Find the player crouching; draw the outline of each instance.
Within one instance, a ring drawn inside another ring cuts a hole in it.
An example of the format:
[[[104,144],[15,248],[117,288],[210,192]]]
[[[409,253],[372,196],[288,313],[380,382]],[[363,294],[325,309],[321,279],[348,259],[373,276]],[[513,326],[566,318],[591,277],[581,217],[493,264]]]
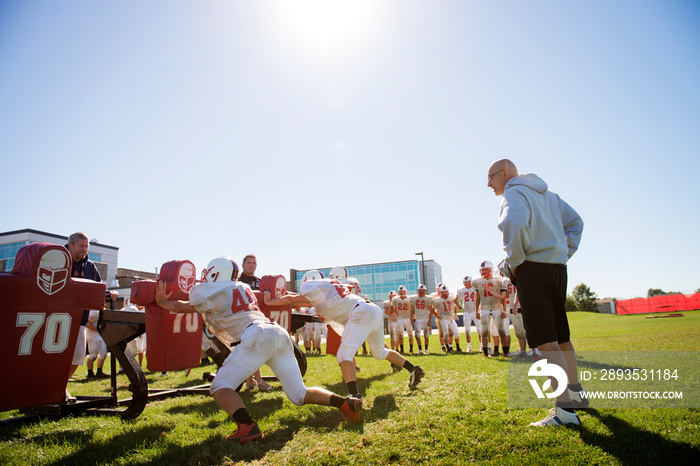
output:
[[[200,313],[209,329],[226,345],[238,342],[219,370],[210,388],[210,392],[219,406],[237,422],[238,430],[227,438],[240,444],[261,439],[262,433],[249,414],[236,390],[249,377],[255,373],[263,364],[267,364],[281,383],[286,396],[296,405],[314,404],[338,407],[350,422],[357,423],[362,422],[361,400],[343,397],[319,387],[306,387],[294,355],[292,341],[287,331],[276,323],[272,322],[260,311],[254,294],[248,285],[238,281],[239,266],[228,257],[221,257],[212,260],[202,274],[202,282],[192,287],[189,294],[189,301],[171,301],[163,283],[157,284],[156,301],[163,308],[176,313]]]
[[[398,353],[385,347],[383,323],[383,311],[375,304],[356,295],[351,294],[347,287],[337,280],[325,279],[319,271],[313,269],[303,276],[299,295],[290,293],[277,299],[270,299],[269,293],[265,293],[265,305],[313,306],[323,319],[343,326],[341,342],[336,355],[345,382],[351,397],[361,398],[357,384],[355,366],[352,359],[365,340],[368,344],[372,355],[377,360],[385,359],[409,372],[409,388],[415,388],[423,377],[424,371],[419,366],[415,366]]]

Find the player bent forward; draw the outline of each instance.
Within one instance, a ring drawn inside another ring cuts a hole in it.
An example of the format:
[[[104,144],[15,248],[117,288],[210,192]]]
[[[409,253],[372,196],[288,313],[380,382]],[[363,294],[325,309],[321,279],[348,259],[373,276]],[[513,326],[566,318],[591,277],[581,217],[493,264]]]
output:
[[[293,352],[292,340],[285,329],[269,320],[259,309],[255,295],[247,284],[237,281],[239,270],[237,263],[225,256],[212,260],[204,271],[202,282],[192,287],[189,294],[189,301],[170,301],[163,282],[157,285],[156,301],[162,308],[178,313],[200,313],[209,329],[225,344],[241,342],[234,347],[217,374],[209,390],[217,404],[237,422],[238,428],[228,439],[242,443],[259,440],[263,437],[257,423],[252,420],[236,390],[241,384],[265,363],[270,367],[280,382],[287,397],[296,405],[314,404],[338,407],[347,419],[355,424],[362,421],[360,400],[342,397],[322,388],[305,386]]]
[[[343,326],[341,342],[336,356],[345,382],[351,397],[361,399],[357,383],[356,370],[352,358],[365,340],[368,344],[372,355],[377,360],[387,359],[391,363],[410,371],[409,388],[415,388],[425,374],[421,368],[412,364],[397,352],[384,347],[383,311],[375,304],[356,295],[351,294],[347,287],[337,280],[325,279],[319,271],[314,270],[306,273],[303,277],[299,295],[291,293],[276,299],[270,299],[269,293],[265,293],[265,305],[272,305],[313,306],[323,319]]]

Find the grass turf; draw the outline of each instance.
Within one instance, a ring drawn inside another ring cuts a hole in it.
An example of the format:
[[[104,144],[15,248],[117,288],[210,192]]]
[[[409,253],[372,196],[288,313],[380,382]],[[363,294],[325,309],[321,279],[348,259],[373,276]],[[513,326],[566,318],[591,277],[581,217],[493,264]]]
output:
[[[581,411],[582,427],[541,429],[529,428],[527,424],[546,415],[545,409],[509,409],[507,405],[507,360],[497,358],[482,360],[480,353],[443,355],[436,337],[432,337],[429,355],[408,357],[427,371],[417,391],[408,389],[408,372],[392,373],[388,362],[358,355],[358,383],[364,396],[365,424],[357,426],[346,423],[338,409],[311,405],[297,407],[287,400],[277,382],[272,393],[241,392],[244,401],[265,435],[261,442],[238,445],[223,441],[236,427],[208,396],[190,396],[151,402],[134,422],[110,416],[87,416],[0,427],[0,464],[62,465],[67,464],[292,464],[565,464],[696,464],[700,456],[700,412],[696,409],[604,409]],[[569,314],[573,342],[578,351],[698,351],[700,347],[700,312],[685,312],[682,318],[648,319],[643,316],[617,316],[581,313]],[[322,386],[341,394],[347,394],[334,356],[308,356],[307,385]],[[178,387],[200,385],[202,372],[214,370],[213,366],[193,369],[188,378],[181,370],[159,378],[157,373],[146,373],[150,388]],[[109,381],[85,381],[85,369],[82,365],[68,388],[75,395],[109,394]],[[0,413],[0,418],[15,416],[17,412]],[[118,383],[125,384],[127,379],[120,375]]]

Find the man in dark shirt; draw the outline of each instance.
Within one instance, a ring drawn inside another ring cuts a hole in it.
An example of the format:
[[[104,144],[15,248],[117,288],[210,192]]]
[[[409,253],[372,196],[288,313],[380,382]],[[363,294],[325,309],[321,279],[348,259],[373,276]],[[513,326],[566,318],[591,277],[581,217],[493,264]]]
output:
[[[98,282],[102,281],[99,271],[93,262],[88,259],[89,243],[89,239],[82,231],[71,234],[65,247],[69,251],[72,260],[71,277],[87,279]],[[69,374],[69,381],[79,366],[84,364],[86,354],[85,327],[88,321],[89,314],[89,310],[85,310],[80,324],[80,328],[71,367]],[[119,294],[115,291],[109,291],[112,300],[116,299]],[[75,401],[75,399],[66,391],[66,401]]]
[[[254,290],[259,290],[260,284],[260,279],[254,275],[255,271],[257,267],[257,261],[255,255],[249,254],[245,256],[242,265],[243,267],[243,271],[239,277],[239,281],[243,282],[247,284]]]

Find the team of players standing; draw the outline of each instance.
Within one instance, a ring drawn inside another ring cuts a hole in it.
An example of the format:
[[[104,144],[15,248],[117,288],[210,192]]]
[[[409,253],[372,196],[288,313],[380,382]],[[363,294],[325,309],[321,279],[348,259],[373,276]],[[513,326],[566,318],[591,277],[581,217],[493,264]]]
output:
[[[484,358],[491,356],[499,356],[499,342],[503,348],[503,356],[508,357],[510,352],[510,337],[509,328],[512,322],[521,352],[525,352],[525,332],[517,300],[517,291],[509,279],[494,273],[493,263],[485,261],[480,264],[480,278],[474,279],[467,275],[463,280],[463,287],[453,295],[445,284],[439,284],[435,293],[428,295],[426,285],[420,284],[417,288],[417,295],[409,296],[405,286],[399,286],[398,293],[390,291],[388,300],[384,301],[383,307],[388,319],[388,326],[391,339],[391,348],[404,353],[404,334],[408,336],[410,353],[414,353],[414,333],[418,349],[418,354],[427,354],[433,317],[437,318],[437,325],[440,343],[444,352],[461,352],[459,330],[456,319],[459,312],[463,312],[463,319],[468,352],[472,351],[470,331],[472,323],[476,326],[479,342],[479,350],[483,352]],[[489,352],[489,335],[494,337],[494,352]]]

